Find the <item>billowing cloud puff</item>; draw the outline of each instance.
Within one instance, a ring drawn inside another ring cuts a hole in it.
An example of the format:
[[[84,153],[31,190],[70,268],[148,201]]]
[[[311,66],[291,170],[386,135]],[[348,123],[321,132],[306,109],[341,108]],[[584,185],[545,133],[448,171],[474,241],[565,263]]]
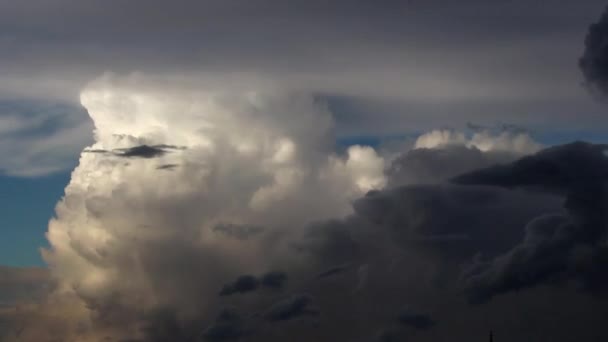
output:
[[[450,178],[469,171],[494,165],[509,162],[528,154],[536,152],[541,149],[541,145],[536,142],[526,133],[506,130],[496,133],[486,129],[474,133],[471,137],[461,132],[446,130],[435,130],[418,137],[414,144],[414,148],[402,154],[393,160],[387,171],[389,187],[409,184],[432,183],[443,182]]]
[[[541,149],[541,145],[534,141],[528,134],[521,132],[513,132],[506,130],[497,134],[493,134],[488,130],[483,130],[474,133],[471,137],[467,137],[464,133],[450,130],[434,130],[417,138],[415,145],[415,149],[425,148],[430,149],[452,145],[463,146],[470,148],[475,148],[483,152],[494,151],[500,151],[523,155],[535,152]]]
[[[384,172],[385,163],[383,158],[377,154],[374,148],[355,145],[348,148],[347,153],[347,159],[332,157],[330,161],[331,167],[326,177],[336,182],[343,182],[342,177],[347,182],[356,184],[356,191],[364,193],[368,191],[384,187],[386,183]]]
[[[594,292],[605,291],[608,279],[601,270],[606,264],[608,253],[608,220],[606,216],[608,209],[608,157],[606,153],[608,146],[578,142],[567,145],[550,148],[507,165],[496,166],[472,172],[455,178],[455,182],[463,184],[482,184],[506,187],[521,187],[566,194],[565,208],[567,213],[540,216],[527,225],[524,240],[507,253],[487,262],[478,262],[468,271],[467,278],[471,298],[476,301],[486,300],[495,295],[524,288],[566,279],[574,279],[580,282],[582,288]]]
[[[288,247],[281,241],[294,230],[312,221],[345,215],[351,211],[349,201],[385,184],[384,160],[371,148],[352,146],[344,157],[333,153],[332,116],[323,105],[310,96],[285,93],[268,94],[238,90],[194,88],[174,80],[170,87],[139,74],[121,78],[109,74],[90,84],[81,94],[81,100],[94,121],[96,142],[83,153],[62,201],[57,205],[57,217],[50,222],[48,236],[52,248],[44,253],[58,282],[58,294],[75,296],[84,303],[95,321],[123,331],[124,337],[140,338],[159,315],[149,313],[168,309],[177,321],[208,319],[224,299],[217,296],[220,289],[241,274],[264,274]],[[285,275],[267,275],[260,278],[242,277],[225,289],[222,294],[255,290],[260,283],[281,288]],[[167,172],[159,171],[165,165],[180,165]],[[259,241],[247,243],[254,235]]]

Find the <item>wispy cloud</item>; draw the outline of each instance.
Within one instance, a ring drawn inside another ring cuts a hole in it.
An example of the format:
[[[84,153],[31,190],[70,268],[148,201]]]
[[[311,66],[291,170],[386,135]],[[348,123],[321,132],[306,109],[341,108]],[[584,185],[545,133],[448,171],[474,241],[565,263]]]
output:
[[[0,169],[4,174],[19,176],[38,176],[60,171],[70,170],[77,162],[79,151],[92,141],[92,123],[86,113],[82,108],[68,104],[58,105],[51,103],[5,102],[0,105]]]

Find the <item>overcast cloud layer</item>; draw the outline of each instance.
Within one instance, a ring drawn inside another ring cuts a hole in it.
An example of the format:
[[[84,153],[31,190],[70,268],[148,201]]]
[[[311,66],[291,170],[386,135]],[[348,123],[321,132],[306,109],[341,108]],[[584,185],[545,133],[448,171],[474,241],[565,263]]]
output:
[[[0,4],[0,100],[21,103],[41,101],[64,105],[65,114],[73,118],[58,127],[62,135],[76,135],[67,146],[49,152],[56,160],[72,156],[89,142],[90,119],[78,109],[80,92],[87,83],[107,71],[123,74],[138,71],[148,74],[187,76],[214,88],[220,85],[256,89],[270,85],[322,96],[334,107],[337,135],[396,135],[424,131],[439,127],[461,128],[469,121],[484,124],[506,123],[523,125],[536,131],[594,131],[608,122],[603,108],[588,96],[577,63],[585,46],[584,42],[589,24],[597,20],[605,4],[599,0],[571,3],[553,0],[531,5],[528,1],[463,1],[456,3],[441,1],[289,1],[179,1],[169,4],[163,1],[133,1],[125,2],[56,0],[52,1],[25,0],[17,2],[5,1]],[[1,167],[6,173],[28,176],[70,168],[70,163],[64,162],[40,167],[26,159],[2,161]],[[22,139],[14,143],[23,146],[22,154],[31,155],[43,148],[46,136],[33,146],[26,146]],[[0,114],[2,121],[11,119],[11,112],[3,108]],[[11,156],[11,151],[3,151],[2,156]],[[30,127],[35,123],[19,122]]]

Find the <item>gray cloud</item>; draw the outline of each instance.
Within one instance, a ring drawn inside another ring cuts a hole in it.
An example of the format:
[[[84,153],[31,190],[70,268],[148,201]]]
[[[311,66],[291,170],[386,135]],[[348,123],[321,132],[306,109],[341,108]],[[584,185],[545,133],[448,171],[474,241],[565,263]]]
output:
[[[260,226],[250,225],[244,225],[225,223],[219,223],[213,227],[213,231],[218,234],[222,234],[228,237],[231,237],[240,240],[246,240],[252,237],[260,234],[264,232],[264,228]]]
[[[534,155],[525,157],[511,164],[499,165],[490,168],[474,171],[454,178],[453,182],[461,184],[476,184],[491,185],[514,188],[521,187],[540,188],[547,191],[552,191],[564,194],[585,183],[601,183],[608,180],[608,159],[606,155],[608,145],[595,145],[583,142],[576,142],[570,144],[549,148]]]
[[[419,330],[427,330],[432,328],[435,326],[436,322],[428,315],[415,312],[409,309],[405,309],[399,313],[398,318],[399,323],[405,326],[413,328]]]
[[[317,275],[316,279],[321,279],[335,276],[340,274],[348,270],[351,266],[350,264],[346,264],[344,265],[340,265],[332,267],[324,271]]]
[[[170,171],[175,169],[180,166],[177,164],[163,164],[158,166],[157,165],[156,169],[161,170],[166,170]]]
[[[585,31],[605,4],[600,0],[594,0],[576,5],[553,0],[532,6],[524,0],[506,2],[469,0],[450,5],[444,1],[383,1],[381,6],[372,1],[344,2],[295,1],[288,7],[276,0],[260,0],[251,2],[183,1],[178,5],[137,0],[119,8],[105,2],[94,0],[85,6],[73,0],[54,0],[51,5],[29,0],[15,4],[2,4],[0,8],[3,35],[0,42],[3,52],[0,62],[6,72],[0,93],[11,98],[58,98],[73,102],[85,84],[106,70],[125,73],[136,70],[149,73],[191,75],[204,80],[214,88],[236,84],[256,89],[264,84],[278,83],[280,87],[340,97],[355,108],[342,114],[350,118],[358,116],[352,111],[363,112],[361,120],[339,120],[340,131],[360,134],[373,132],[396,133],[479,119],[486,123],[504,119],[525,124],[541,124],[550,115],[553,122],[560,116],[560,126],[568,128],[574,109],[578,114],[576,123],[592,130],[599,119],[581,113],[598,113],[603,109],[593,106],[579,85],[580,77],[576,64]]]
[[[84,153],[92,153],[109,154],[116,157],[133,158],[156,158],[176,150],[185,149],[180,147],[169,145],[154,145],[150,146],[145,144],[126,148],[121,148],[110,150],[110,151],[102,149],[85,149]],[[159,169],[173,169],[178,165],[172,164],[164,164],[156,168]]]
[[[411,150],[405,153],[392,162],[387,172],[390,181],[388,187],[393,187],[410,184],[431,183],[437,183],[445,181],[450,178],[461,174],[467,172],[501,163],[512,161],[517,158],[517,154],[511,152],[493,151],[489,153],[485,153],[474,147],[472,148],[460,145],[448,146],[441,149],[428,149],[424,148]]]
[[[319,314],[319,312],[311,307],[313,300],[311,296],[307,294],[301,294],[299,295],[295,295],[277,302],[270,307],[264,315],[267,320],[275,322],[278,321],[284,321],[293,319],[304,316],[315,316]]]
[[[258,277],[251,275],[240,275],[234,282],[224,285],[222,289],[219,293],[220,296],[230,296],[236,294],[242,294],[255,291],[261,287],[264,287],[277,290],[284,287],[288,277],[285,272],[277,271],[271,271]]]
[[[575,5],[553,0],[532,6],[526,1],[461,1],[456,5],[438,1],[383,1],[381,6],[372,1],[344,2],[295,1],[289,7],[276,0],[259,0],[251,2],[183,1],[178,5],[137,0],[121,7],[95,0],[84,5],[72,0],[54,0],[48,4],[27,0],[16,3],[0,4],[0,49],[5,52],[0,57],[3,81],[0,85],[0,99],[11,101],[42,101],[79,107],[78,95],[89,82],[108,70],[124,75],[137,71],[163,76],[187,78],[202,89],[242,88],[252,90],[280,88],[312,94],[329,102],[336,119],[336,131],[339,136],[389,135],[417,132],[449,123],[457,128],[472,120],[486,124],[504,120],[545,131],[548,117],[558,130],[604,133],[599,128],[608,123],[603,107],[592,103],[580,85],[580,74],[575,68],[584,33],[604,5],[603,1],[595,0]],[[65,123],[52,138],[26,141],[0,138],[7,151],[0,151],[5,158],[0,168],[12,175],[40,175],[67,169],[76,162],[76,152],[90,141],[91,122],[85,117],[77,125]],[[586,74],[597,75],[597,62],[582,62]],[[585,56],[598,56],[591,47]],[[584,57],[583,61],[595,61],[597,57]],[[517,24],[507,18],[517,18]]]
[[[394,330],[383,330],[379,332],[373,341],[382,342],[396,342],[405,341],[408,339],[407,338],[401,331],[397,329],[392,329]]]
[[[605,213],[608,207],[607,189],[608,183],[608,158],[606,154],[607,146],[578,142],[567,145],[550,148],[531,156],[525,157],[513,163],[472,172],[455,178],[455,182],[467,184],[485,184],[506,187],[523,187],[560,193],[566,196],[565,207],[567,214],[541,216],[528,223],[523,241],[505,254],[487,262],[476,262],[465,276],[468,283],[470,296],[473,301],[485,301],[495,295],[545,283],[559,282],[565,279],[575,279],[581,282],[582,288],[593,292],[602,291],[606,288],[606,278],[598,271],[606,259],[606,238],[608,223]]]
[[[598,21],[591,25],[585,39],[585,49],[583,55],[579,61],[580,68],[586,80],[586,84],[598,98],[604,99],[608,92],[608,43],[606,42],[608,35],[608,12],[605,10]]]
[[[240,315],[233,310],[227,309],[220,312],[220,313],[213,324],[211,325],[204,331],[203,336],[206,341],[233,341],[238,340],[250,333],[245,329],[243,319]]]
[[[397,242],[407,248],[429,249],[436,253],[448,255],[452,258],[470,256],[480,252],[493,254],[507,249],[519,240],[523,231],[523,226],[532,219],[547,212],[560,211],[561,200],[557,197],[539,194],[533,195],[490,187],[448,185],[419,185],[403,187],[377,192],[371,192],[354,203],[355,211],[359,219],[387,229]]]
[[[259,287],[259,280],[255,276],[249,275],[244,275],[239,277],[232,283],[224,286],[220,292],[220,296],[227,296],[239,293],[244,293],[254,291]]]
[[[151,158],[157,157],[161,156],[166,153],[165,148],[153,146],[143,145],[133,147],[119,150],[115,155],[128,158],[132,157]]]
[[[277,271],[273,271],[265,274],[260,277],[260,281],[263,286],[274,289],[280,289],[284,287],[287,281],[288,277],[285,272]]]

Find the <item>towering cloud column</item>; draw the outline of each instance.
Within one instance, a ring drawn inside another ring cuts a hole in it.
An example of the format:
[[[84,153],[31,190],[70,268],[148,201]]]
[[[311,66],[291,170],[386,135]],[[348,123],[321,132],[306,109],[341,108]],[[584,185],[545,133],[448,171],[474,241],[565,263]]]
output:
[[[168,309],[181,320],[205,317],[217,307],[217,291],[226,280],[244,272],[266,272],[280,257],[279,236],[287,235],[312,220],[341,216],[349,212],[349,201],[369,190],[383,185],[383,161],[372,149],[352,148],[344,158],[333,154],[332,116],[313,96],[293,94],[208,89],[178,81],[157,81],[142,75],[123,77],[104,75],[81,92],[81,101],[95,123],[95,144],[83,152],[62,201],[57,205],[57,216],[50,222],[48,236],[51,247],[44,255],[60,285],[59,292],[77,297],[99,324],[132,330],[135,337],[141,329],[129,326],[157,310]],[[249,244],[222,228],[231,227],[232,231],[248,231]],[[263,232],[274,239],[255,237]]]

